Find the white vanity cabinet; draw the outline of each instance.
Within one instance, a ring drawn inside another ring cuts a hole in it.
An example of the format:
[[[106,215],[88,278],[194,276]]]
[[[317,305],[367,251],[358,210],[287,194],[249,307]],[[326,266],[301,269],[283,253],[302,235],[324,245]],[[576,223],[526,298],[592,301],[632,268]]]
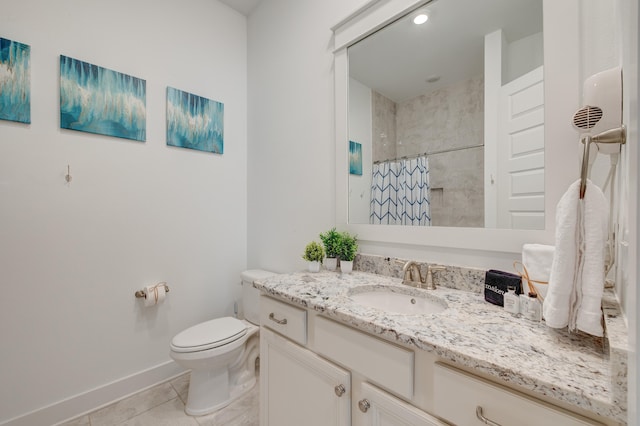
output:
[[[357,409],[354,409],[353,419],[355,425],[368,426],[441,426],[445,424],[432,416],[383,391],[372,385],[366,382],[361,384],[361,389],[356,399]]]
[[[415,377],[415,354],[412,350],[390,343],[314,314],[309,319],[307,311],[262,295],[261,302],[261,406],[261,426],[286,426],[303,425],[308,426],[357,425],[400,426],[404,425],[423,426],[441,426],[445,424],[388,392],[370,383],[371,381],[409,400],[413,397]],[[352,372],[358,377],[358,391],[354,394],[352,390]]]
[[[261,426],[323,426],[342,425],[365,426],[442,426],[449,425],[468,426],[488,424],[494,426],[520,425],[525,426],[560,425],[564,426],[613,425],[617,423],[605,419],[600,423],[446,364],[433,353],[401,346],[327,318],[314,311],[300,308],[267,296],[261,296],[261,405]]]
[[[307,341],[307,311],[267,297],[261,296],[260,374],[261,386],[260,421],[261,426],[284,426],[291,425],[320,426],[351,426],[350,406],[351,402],[351,383],[350,373],[299,345],[305,345]],[[280,335],[270,330],[276,330]]]
[[[301,425],[310,426],[351,426],[350,405],[350,373],[323,359],[310,351],[262,326],[261,333],[261,379],[260,426],[273,426]]]
[[[454,424],[471,426],[487,424],[495,426],[506,425],[534,426],[543,425],[581,426],[602,424],[528,397],[520,393],[480,378],[442,363],[437,362],[434,369],[434,387],[438,390],[434,395],[434,410],[438,415]]]

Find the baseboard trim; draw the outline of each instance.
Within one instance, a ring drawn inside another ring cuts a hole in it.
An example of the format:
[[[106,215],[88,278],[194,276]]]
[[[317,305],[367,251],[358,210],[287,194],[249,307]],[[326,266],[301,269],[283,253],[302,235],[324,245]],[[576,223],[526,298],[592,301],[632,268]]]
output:
[[[185,373],[186,371],[172,360],[158,365],[85,392],[8,420],[0,422],[0,426],[50,426],[66,422],[101,408]]]

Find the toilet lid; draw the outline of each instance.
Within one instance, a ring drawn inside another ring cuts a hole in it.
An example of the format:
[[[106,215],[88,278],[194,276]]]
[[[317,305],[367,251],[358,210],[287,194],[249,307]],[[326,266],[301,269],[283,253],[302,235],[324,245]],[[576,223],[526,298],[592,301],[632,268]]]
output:
[[[247,331],[247,325],[242,321],[232,317],[224,317],[201,323],[191,327],[176,335],[171,342],[172,349],[177,352],[193,352],[206,350],[225,345],[239,339],[245,335]]]

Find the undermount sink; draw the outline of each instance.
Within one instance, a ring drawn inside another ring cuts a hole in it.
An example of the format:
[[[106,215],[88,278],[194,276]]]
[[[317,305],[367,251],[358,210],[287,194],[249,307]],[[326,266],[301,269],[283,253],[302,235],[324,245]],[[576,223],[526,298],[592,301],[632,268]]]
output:
[[[415,294],[398,292],[398,289],[393,290],[389,288],[376,288],[363,291],[356,292],[349,295],[350,299],[358,304],[390,313],[410,315],[432,314],[444,311],[448,307],[445,302],[434,297],[432,298],[422,294]]]

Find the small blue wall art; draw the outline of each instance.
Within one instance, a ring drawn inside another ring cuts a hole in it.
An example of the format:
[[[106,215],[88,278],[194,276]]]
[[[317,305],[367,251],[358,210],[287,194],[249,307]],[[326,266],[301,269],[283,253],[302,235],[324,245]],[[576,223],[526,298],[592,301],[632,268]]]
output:
[[[60,127],[62,128],[141,141],[146,141],[146,81],[138,78],[75,59],[60,55]]]
[[[349,145],[349,170],[350,174],[355,175],[362,175],[362,145],[359,143],[350,140]]]
[[[25,123],[31,123],[30,106],[30,46],[11,40],[0,38],[0,119]]]
[[[167,87],[167,145],[203,151],[222,154],[224,149],[224,104],[219,102],[202,97],[173,88]]]

